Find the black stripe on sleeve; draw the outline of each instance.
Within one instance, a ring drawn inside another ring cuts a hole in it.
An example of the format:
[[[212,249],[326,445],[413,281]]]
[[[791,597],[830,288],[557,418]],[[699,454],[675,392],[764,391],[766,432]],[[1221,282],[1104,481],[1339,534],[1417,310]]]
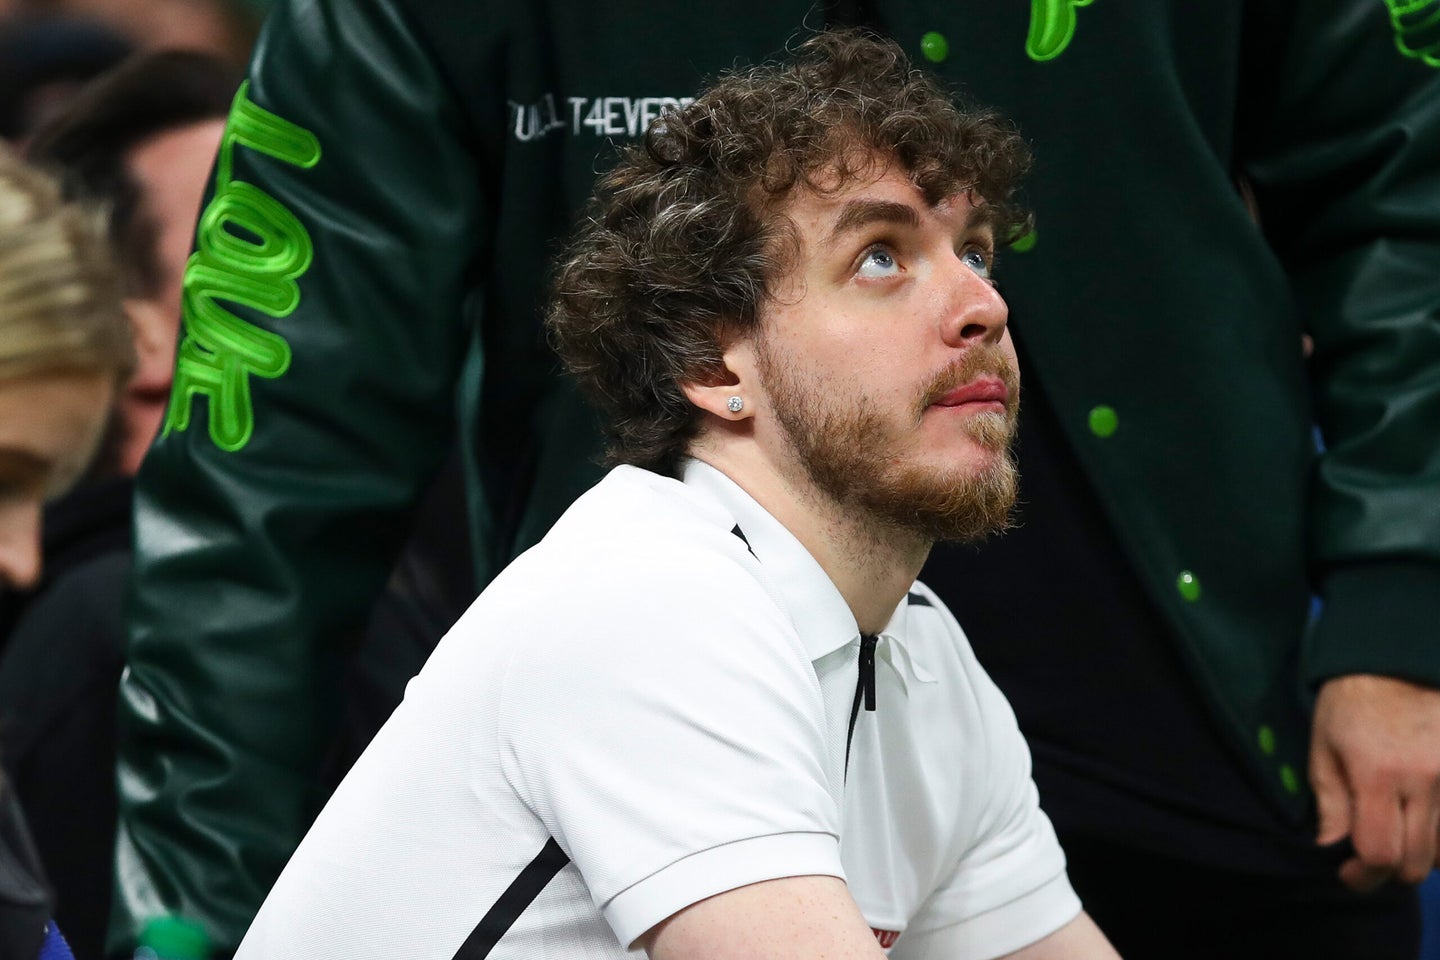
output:
[[[481,920],[456,953],[454,960],[484,960],[519,917],[534,901],[548,884],[568,863],[569,858],[551,837],[536,857],[524,868]]]

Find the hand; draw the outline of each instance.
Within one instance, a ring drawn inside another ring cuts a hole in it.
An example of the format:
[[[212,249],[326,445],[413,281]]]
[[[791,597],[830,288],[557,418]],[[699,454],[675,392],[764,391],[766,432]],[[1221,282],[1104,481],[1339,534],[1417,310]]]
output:
[[[1362,891],[1372,889],[1394,876],[1408,883],[1419,883],[1437,862],[1437,835],[1440,831],[1440,690],[1392,678],[1369,675],[1350,675],[1329,680],[1321,688],[1315,712],[1310,757],[1310,778],[1317,798],[1319,818],[1318,844],[1328,845],[1350,835],[1357,855],[1340,866],[1339,877],[1347,886]]]

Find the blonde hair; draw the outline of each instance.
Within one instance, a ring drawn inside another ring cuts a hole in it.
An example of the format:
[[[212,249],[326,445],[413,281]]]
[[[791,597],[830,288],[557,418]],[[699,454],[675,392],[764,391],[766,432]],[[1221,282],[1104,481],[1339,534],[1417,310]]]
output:
[[[130,327],[121,305],[121,286],[105,237],[103,217],[62,201],[58,185],[48,176],[27,165],[0,144],[0,380],[39,374],[92,373],[111,376],[117,385],[127,380],[134,368],[135,354]]]

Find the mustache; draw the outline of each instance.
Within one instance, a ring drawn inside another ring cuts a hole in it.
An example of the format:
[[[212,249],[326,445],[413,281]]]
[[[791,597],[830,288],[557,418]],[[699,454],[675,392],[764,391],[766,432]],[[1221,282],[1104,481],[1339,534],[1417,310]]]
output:
[[[1013,419],[1018,412],[1019,396],[1019,374],[1015,366],[997,345],[988,344],[970,349],[934,376],[923,392],[920,407],[922,411],[938,401],[954,390],[969,383],[982,376],[990,375],[999,378],[1007,387],[1006,405],[1008,418]]]

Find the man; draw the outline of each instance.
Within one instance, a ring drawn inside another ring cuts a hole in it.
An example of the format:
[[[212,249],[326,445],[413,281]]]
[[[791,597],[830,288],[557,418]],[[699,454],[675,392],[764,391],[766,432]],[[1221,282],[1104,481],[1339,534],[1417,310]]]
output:
[[[61,115],[39,132],[28,156],[60,174],[68,196],[105,209],[117,261],[121,264],[126,285],[125,308],[135,336],[139,365],[124,393],[104,466],[111,473],[133,477],[160,426],[173,372],[182,279],[207,178],[239,77],[215,57],[186,50],[136,55],[83,90]]]
[[[1327,841],[1351,832],[1357,856],[1345,876],[1415,878],[1433,858],[1434,687],[1440,684],[1440,439],[1427,412],[1438,399],[1440,73],[1426,7],[1375,0],[935,4],[794,2],[530,6],[466,0],[277,3],[257,52],[202,244],[177,401],[143,478],[123,776],[120,939],[166,909],[203,917],[222,945],[234,942],[318,805],[317,758],[332,741],[345,641],[377,594],[418,492],[445,452],[459,406],[480,585],[538,538],[593,478],[594,430],[537,332],[545,268],[616,143],[636,142],[658,111],[691,95],[706,74],[776,52],[804,24],[862,22],[897,39],[927,69],[1013,116],[1040,158],[1027,187],[1039,229],[1006,255],[1007,296],[1029,391],[1017,446],[1025,484],[1016,530],[981,549],[938,550],[925,577],[949,602],[1015,709],[1035,753],[1035,775],[1086,906],[1126,956],[1410,958],[1418,937],[1414,892],[1396,885],[1358,896],[1337,878],[1350,852]],[[225,261],[228,212],[255,189],[276,203],[256,256]],[[1308,767],[1311,743],[1344,763]],[[1330,810],[1321,848],[1315,784]]]
[[[160,423],[168,396],[178,333],[180,285],[205,182],[238,79],[229,68],[203,53],[169,52],[136,56],[84,88],[32,143],[31,158],[53,170],[69,198],[101,210],[113,260],[119,269],[136,364],[115,393],[104,440],[81,485],[46,505],[44,520],[45,577],[33,589],[0,591],[0,719],[3,723],[3,766],[29,815],[31,832],[56,894],[56,916],[82,958],[102,956],[112,888],[111,854],[115,835],[116,697],[124,646],[123,601],[130,568],[133,477]]]
[[[621,957],[634,944],[656,958],[766,956],[911,957],[1115,957],[1067,887],[1062,856],[1029,784],[1024,740],[946,610],[914,577],[936,537],[979,537],[1003,524],[1016,487],[1007,448],[1019,390],[1004,306],[989,277],[995,239],[1018,224],[1006,201],[1025,159],[1018,136],[989,115],[962,113],[891,44],[835,32],[807,40],[792,63],[731,74],[663,123],[600,184],[592,216],[562,267],[549,325],[569,366],[607,412],[616,469],[487,590],[440,647],[301,845],[241,945],[238,957],[370,957]]]

